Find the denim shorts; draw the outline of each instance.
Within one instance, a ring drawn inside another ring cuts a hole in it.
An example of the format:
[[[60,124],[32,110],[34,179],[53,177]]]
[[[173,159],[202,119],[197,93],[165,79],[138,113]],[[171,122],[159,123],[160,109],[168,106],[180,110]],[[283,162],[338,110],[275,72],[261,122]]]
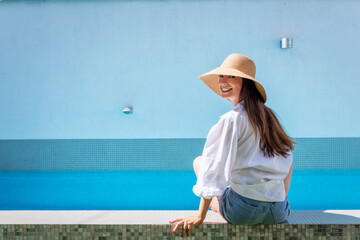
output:
[[[228,223],[233,224],[248,224],[248,225],[261,223],[265,224],[288,223],[287,219],[290,214],[290,205],[287,196],[283,202],[265,202],[247,198],[240,195],[228,187],[224,192],[219,198],[219,211],[222,216]]]

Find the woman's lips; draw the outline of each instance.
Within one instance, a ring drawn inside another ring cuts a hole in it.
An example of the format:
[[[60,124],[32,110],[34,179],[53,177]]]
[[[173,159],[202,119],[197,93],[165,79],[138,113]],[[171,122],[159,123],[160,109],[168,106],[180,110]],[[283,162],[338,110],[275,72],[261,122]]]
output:
[[[230,89],[226,91],[222,89],[220,90],[224,93],[227,93],[231,91],[232,89],[231,87]]]

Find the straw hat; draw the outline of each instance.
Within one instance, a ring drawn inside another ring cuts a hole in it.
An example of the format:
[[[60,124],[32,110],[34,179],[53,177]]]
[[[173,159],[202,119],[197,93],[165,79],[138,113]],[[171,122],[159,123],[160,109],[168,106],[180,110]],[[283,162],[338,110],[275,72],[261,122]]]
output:
[[[236,76],[248,79],[254,82],[257,89],[261,95],[265,103],[267,98],[265,90],[263,86],[255,79],[256,67],[254,63],[251,59],[246,56],[239,54],[230,54],[223,62],[220,67],[216,68],[211,71],[204,74],[198,77],[201,80],[212,90],[222,98],[221,90],[219,86],[219,75],[227,75]]]

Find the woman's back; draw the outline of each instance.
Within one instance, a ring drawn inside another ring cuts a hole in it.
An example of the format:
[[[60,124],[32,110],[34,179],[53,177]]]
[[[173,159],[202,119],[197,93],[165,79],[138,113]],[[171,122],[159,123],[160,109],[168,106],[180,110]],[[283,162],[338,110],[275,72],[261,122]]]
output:
[[[202,156],[205,162],[201,165],[208,171],[204,171],[202,176],[204,179],[199,184],[210,189],[217,190],[221,194],[229,185],[236,192],[245,197],[262,201],[283,201],[286,195],[283,180],[287,175],[292,164],[292,153],[286,158],[280,155],[276,155],[273,157],[265,157],[260,147],[260,140],[258,136],[256,139],[254,130],[248,119],[243,100],[239,103],[230,111],[221,116],[218,122],[209,132],[204,148]],[[218,173],[224,177],[213,182],[212,175]],[[200,195],[200,187],[194,186],[194,193]]]

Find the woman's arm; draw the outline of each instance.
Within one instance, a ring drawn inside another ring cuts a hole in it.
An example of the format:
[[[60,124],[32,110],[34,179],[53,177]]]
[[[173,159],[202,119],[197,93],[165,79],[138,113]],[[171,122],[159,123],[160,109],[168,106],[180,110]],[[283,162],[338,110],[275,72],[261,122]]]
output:
[[[175,228],[171,231],[175,232],[182,224],[183,226],[184,224],[183,229],[182,237],[186,235],[190,237],[191,229],[194,225],[195,226],[202,224],[206,217],[207,212],[212,199],[211,198],[209,199],[201,198],[198,215],[187,217],[182,218],[171,221],[168,222],[171,224],[177,222],[178,222],[175,226]]]
[[[201,217],[202,221],[204,221],[208,210],[209,208],[209,206],[212,200],[212,198],[210,199],[201,198],[199,209],[199,216]]]
[[[284,183],[286,195],[287,197],[288,193],[290,186],[292,174],[293,169],[293,165],[291,165],[288,175],[286,176],[284,180]]]
[[[239,121],[244,118],[234,119],[229,117],[225,118],[220,118],[219,122],[210,130],[203,150],[201,164],[199,167],[199,173],[197,176],[197,182],[195,186],[193,186],[193,191],[197,196],[201,197],[198,214],[194,216],[177,219],[169,222],[173,223],[177,222],[173,231],[174,232],[183,224],[183,235],[190,234],[192,226],[196,226],[202,224],[205,219],[207,212],[213,197],[221,195],[228,184],[227,176],[229,176],[231,163],[233,159],[236,159],[238,136]]]

